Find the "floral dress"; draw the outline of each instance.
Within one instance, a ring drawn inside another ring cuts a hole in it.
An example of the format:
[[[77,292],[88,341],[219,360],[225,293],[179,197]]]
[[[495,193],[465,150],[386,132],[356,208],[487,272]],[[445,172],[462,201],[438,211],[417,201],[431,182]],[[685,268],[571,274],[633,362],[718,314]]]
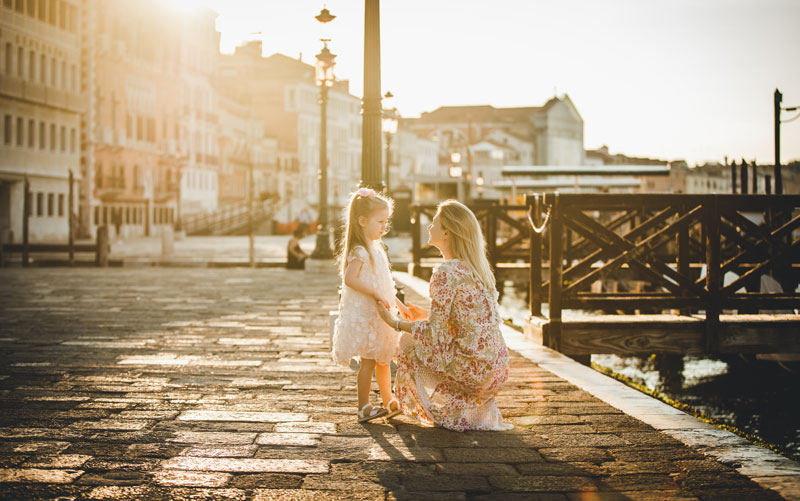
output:
[[[442,264],[433,274],[430,284],[431,308],[428,319],[413,323],[410,342],[401,341],[395,385],[395,392],[404,413],[427,425],[439,425],[450,430],[510,430],[514,425],[504,423],[494,398],[509,375],[509,356],[500,328],[496,291],[489,290],[464,263],[454,258]]]
[[[383,366],[396,359],[399,333],[382,321],[377,310],[378,306],[374,298],[348,287],[343,280],[341,298],[338,317],[335,323],[332,345],[332,357],[335,362],[346,365],[355,357],[375,360]],[[378,240],[369,244],[369,251],[360,245],[353,248],[347,257],[348,264],[359,259],[362,263],[360,278],[377,290],[385,303],[390,304],[393,314],[397,314],[395,300],[396,288],[390,271],[388,259]]]

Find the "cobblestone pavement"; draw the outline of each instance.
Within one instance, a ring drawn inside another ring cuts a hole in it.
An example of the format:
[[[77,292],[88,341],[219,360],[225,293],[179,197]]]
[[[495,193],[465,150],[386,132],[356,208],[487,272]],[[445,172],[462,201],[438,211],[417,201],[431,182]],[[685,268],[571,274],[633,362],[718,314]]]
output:
[[[509,432],[452,432],[436,428],[422,428],[404,419],[362,426],[355,419],[355,373],[352,368],[334,365],[329,358],[329,311],[335,308],[338,279],[333,272],[316,274],[275,269],[59,269],[0,270],[0,498],[291,499],[544,499],[548,500],[665,499],[778,499],[729,467],[717,463],[595,398],[519,356],[512,356],[512,376],[500,396],[501,411],[517,428]]]

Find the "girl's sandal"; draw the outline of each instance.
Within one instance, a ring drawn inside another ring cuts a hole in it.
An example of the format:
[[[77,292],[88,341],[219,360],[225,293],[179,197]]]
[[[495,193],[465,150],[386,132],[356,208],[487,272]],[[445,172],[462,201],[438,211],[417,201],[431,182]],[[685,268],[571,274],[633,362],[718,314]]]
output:
[[[374,407],[371,403],[367,403],[359,410],[357,414],[359,423],[370,421],[387,415],[388,411],[383,408],[378,408]],[[369,412],[365,411],[369,408]]]
[[[385,409],[387,410],[387,414],[385,415],[385,419],[389,419],[398,415],[402,412],[398,401],[394,396],[387,404]],[[393,405],[395,406],[393,409]]]

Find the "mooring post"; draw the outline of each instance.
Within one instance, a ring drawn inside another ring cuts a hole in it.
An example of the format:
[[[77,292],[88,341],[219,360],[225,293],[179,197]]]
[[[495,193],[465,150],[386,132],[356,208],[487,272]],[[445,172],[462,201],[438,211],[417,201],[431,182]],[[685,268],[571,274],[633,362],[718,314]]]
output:
[[[22,266],[27,268],[29,264],[29,221],[31,210],[32,201],[31,199],[30,184],[26,175],[24,181],[23,219],[23,235]]]
[[[708,297],[706,307],[706,334],[705,345],[706,353],[714,353],[718,351],[718,334],[720,309],[720,291],[722,283],[720,260],[720,224],[719,195],[710,195],[705,210],[705,219],[707,228],[706,238],[707,271],[706,280]]]
[[[529,280],[529,306],[531,315],[541,317],[542,289],[542,233],[534,228],[531,223],[530,233],[530,257]],[[541,214],[541,199],[538,193],[534,195],[533,200],[529,201],[527,193],[525,196],[525,202],[528,207],[529,214],[532,214],[531,222],[536,224],[540,224]]]
[[[107,225],[102,225],[97,228],[96,249],[96,265],[100,267],[106,267],[108,264],[109,231]]]
[[[549,291],[549,327],[544,337],[544,345],[559,351],[561,346],[561,334],[562,322],[561,299],[562,288],[563,224],[559,210],[559,193],[554,193],[551,198],[550,208],[551,212],[550,221],[550,268]]]

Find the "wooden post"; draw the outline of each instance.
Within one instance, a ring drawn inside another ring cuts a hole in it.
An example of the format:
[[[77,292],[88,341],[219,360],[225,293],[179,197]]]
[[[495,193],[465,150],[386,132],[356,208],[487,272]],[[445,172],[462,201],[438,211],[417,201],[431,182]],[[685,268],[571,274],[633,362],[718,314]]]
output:
[[[769,195],[770,193],[771,195],[771,188],[772,176],[766,174],[765,179],[765,194]]]
[[[720,220],[719,199],[718,195],[711,195],[706,199],[705,220],[707,228],[706,237],[707,272],[706,281],[708,296],[706,307],[706,334],[705,345],[706,353],[714,353],[719,351],[718,335],[720,308],[721,301],[719,296],[722,283],[720,255]]]
[[[28,267],[29,263],[29,219],[32,208],[31,207],[32,200],[31,199],[30,184],[26,175],[24,181],[23,221],[23,236],[22,267]]]
[[[529,303],[530,311],[532,316],[542,316],[541,308],[542,298],[542,234],[537,232],[531,226],[530,233],[530,250]],[[538,194],[535,194],[531,205],[529,205],[529,210],[533,210],[533,222],[540,225],[541,213],[541,200]],[[529,204],[526,194],[526,205]]]
[[[74,255],[75,251],[74,246],[75,245],[74,238],[74,176],[72,171],[70,168],[69,173],[68,206],[67,219],[68,217],[68,235],[69,257],[69,265],[74,267]]]
[[[488,215],[487,220],[488,226],[487,230],[489,259],[491,267],[496,277],[497,275],[497,226],[497,220],[500,207],[493,203],[487,210]]]
[[[752,164],[752,190],[751,190],[753,194],[757,194],[758,192],[758,185],[757,164],[755,160],[754,160]]]
[[[151,200],[148,198],[145,203],[144,217],[145,221],[145,236],[150,236],[151,224],[150,218],[150,214]],[[107,232],[107,227],[106,230]]]
[[[748,194],[748,183],[747,168],[747,164],[742,158],[742,162],[740,166],[741,190],[741,194]]]
[[[563,224],[559,210],[559,193],[552,194],[550,225],[550,258],[549,323],[544,340],[545,345],[556,350],[560,349],[561,332],[562,322],[561,297],[563,282],[562,274],[563,230]]]
[[[100,267],[108,267],[109,240],[109,233],[107,225],[102,225],[97,228],[96,251],[96,265]]]
[[[733,160],[730,166],[731,173],[732,189],[732,194],[737,194],[737,179],[736,164]]]
[[[676,252],[677,268],[679,273],[684,276],[689,277],[690,275],[689,250],[689,226],[688,224],[679,230],[676,241]],[[678,214],[679,217],[687,213],[687,208],[685,205],[681,205]],[[691,309],[681,309],[681,315],[687,315],[691,313]]]
[[[421,268],[421,225],[420,221],[422,212],[419,206],[413,203],[410,208],[411,212],[412,253],[413,265],[413,275],[422,278]]]

